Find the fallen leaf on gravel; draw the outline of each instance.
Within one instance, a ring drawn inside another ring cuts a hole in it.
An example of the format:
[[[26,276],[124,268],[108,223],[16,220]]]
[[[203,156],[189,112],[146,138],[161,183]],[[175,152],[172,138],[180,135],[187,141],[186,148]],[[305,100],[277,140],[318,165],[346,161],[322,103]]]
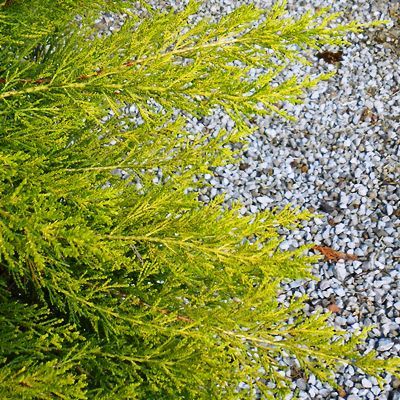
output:
[[[327,219],[329,220],[327,221],[330,226],[335,226],[338,224],[333,220],[335,219],[329,218],[331,219]]]
[[[325,51],[317,54],[316,55],[318,59],[322,59],[326,62],[332,64],[342,61],[343,57],[343,53],[342,51],[334,52],[329,51]]]
[[[327,307],[329,311],[333,313],[337,313],[341,311],[340,307],[339,307],[334,303],[331,304]]]
[[[341,387],[338,387],[337,391],[340,397],[345,398],[347,395],[346,391]]]
[[[346,260],[357,260],[357,256],[352,254],[344,253],[335,250],[330,247],[317,245],[313,247],[313,250],[316,250],[323,254],[327,260],[331,261]]]

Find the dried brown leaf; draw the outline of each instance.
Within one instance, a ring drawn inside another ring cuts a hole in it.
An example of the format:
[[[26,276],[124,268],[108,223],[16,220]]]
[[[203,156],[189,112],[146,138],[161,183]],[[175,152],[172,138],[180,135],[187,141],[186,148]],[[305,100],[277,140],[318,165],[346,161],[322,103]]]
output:
[[[333,313],[337,313],[341,311],[340,307],[337,304],[333,303],[331,304],[327,307],[329,311]]]
[[[357,256],[352,254],[345,253],[337,251],[329,247],[316,245],[312,248],[317,251],[318,251],[324,255],[325,259],[329,261],[350,260],[357,260]]]

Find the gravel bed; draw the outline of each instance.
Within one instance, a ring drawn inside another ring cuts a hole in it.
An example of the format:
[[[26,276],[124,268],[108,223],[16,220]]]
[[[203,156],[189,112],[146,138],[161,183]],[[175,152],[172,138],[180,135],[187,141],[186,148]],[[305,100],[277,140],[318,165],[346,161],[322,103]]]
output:
[[[256,117],[254,123],[257,129],[249,139],[249,145],[238,164],[216,169],[214,175],[206,176],[212,186],[204,189],[199,198],[207,202],[219,193],[226,193],[226,204],[238,199],[244,204],[243,214],[290,203],[322,215],[289,235],[281,245],[282,249],[290,249],[311,242],[357,256],[356,261],[322,262],[313,270],[319,281],[295,281],[283,286],[280,301],[284,303],[293,296],[308,295],[310,299],[306,311],[310,313],[321,308],[333,311],[331,323],[350,332],[358,328],[373,324],[377,326],[370,333],[364,350],[376,349],[384,359],[400,355],[400,43],[400,3],[396,0],[337,0],[332,7],[333,11],[345,10],[344,21],[359,20],[390,19],[389,25],[349,37],[352,44],[343,50],[342,60],[334,63],[330,60],[310,56],[311,66],[291,70],[298,74],[313,74],[334,70],[338,73],[327,82],[323,82],[306,96],[304,104],[285,107],[297,118],[297,122],[288,122],[276,117]],[[393,399],[400,399],[400,382],[387,375],[387,385],[381,390],[374,378],[366,376],[349,366],[339,372],[335,378],[343,390],[337,391],[315,379],[312,374],[307,381],[301,377],[293,377],[293,395],[305,399]],[[217,18],[241,4],[254,3],[261,7],[269,7],[273,1],[206,0],[199,15]],[[234,123],[218,109],[212,116],[191,122],[191,129],[197,131],[207,128],[211,132],[222,128],[233,129]],[[288,0],[288,9],[292,15],[331,5],[327,0]],[[111,15],[105,15],[99,23],[114,29],[122,21]],[[180,8],[187,2],[154,0],[150,4]],[[254,77],[261,71],[253,70]]]

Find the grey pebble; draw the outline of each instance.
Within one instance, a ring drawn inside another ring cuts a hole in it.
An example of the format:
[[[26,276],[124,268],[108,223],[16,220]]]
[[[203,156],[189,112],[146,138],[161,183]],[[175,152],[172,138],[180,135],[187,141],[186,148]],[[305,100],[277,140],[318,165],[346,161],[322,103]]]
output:
[[[337,263],[334,267],[334,272],[335,276],[338,280],[343,282],[346,278],[348,273],[347,274],[346,266],[342,263]]]
[[[368,379],[364,378],[363,378],[361,382],[362,386],[365,388],[372,388],[372,384]]]
[[[305,391],[307,387],[307,384],[305,380],[301,378],[300,378],[296,380],[296,386],[301,390]]]
[[[387,351],[391,349],[392,348],[394,344],[392,340],[385,338],[379,340],[377,350],[380,351]]]

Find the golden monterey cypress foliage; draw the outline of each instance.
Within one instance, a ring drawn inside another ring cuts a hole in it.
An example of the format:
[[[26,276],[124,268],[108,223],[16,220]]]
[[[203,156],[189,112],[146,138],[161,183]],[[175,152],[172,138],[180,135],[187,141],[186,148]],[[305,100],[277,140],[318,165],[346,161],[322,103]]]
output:
[[[297,359],[305,375],[311,373],[334,384],[332,372],[342,365],[352,364],[375,376],[385,371],[399,375],[399,362],[376,360],[374,351],[363,357],[356,350],[367,334],[366,330],[350,336],[329,326],[326,315],[305,316],[302,310],[305,299],[295,299],[288,308],[277,303],[277,291],[282,280],[310,277],[309,267],[317,259],[305,255],[307,248],[280,252],[278,229],[295,227],[313,216],[295,209],[269,210],[250,216],[240,216],[240,203],[225,209],[220,198],[206,205],[199,202],[195,193],[205,182],[192,180],[215,166],[234,161],[235,153],[228,144],[242,142],[250,132],[246,121],[254,115],[274,112],[286,116],[281,103],[300,101],[303,92],[327,76],[280,79],[280,71],[292,62],[307,62],[299,56],[299,49],[318,49],[325,44],[344,45],[344,33],[360,31],[362,24],[327,26],[339,16],[326,14],[326,10],[293,19],[285,15],[285,4],[279,2],[268,11],[245,5],[216,23],[206,20],[189,23],[199,5],[192,1],[183,12],[164,11],[140,18],[126,10],[124,1],[15,0],[2,3],[0,15],[0,399],[249,399],[256,385],[267,399],[283,398],[291,383],[282,374],[288,367],[278,362],[278,356]],[[237,124],[232,132],[221,131],[216,137],[188,132],[184,115],[207,116],[215,106],[223,108]],[[100,10],[125,11],[129,15],[122,29],[109,36],[98,35],[93,23]],[[144,122],[139,124],[120,110],[133,103]],[[250,67],[263,67],[267,73],[252,81],[247,78]],[[111,173],[118,168],[128,172],[125,180]],[[154,184],[154,176],[162,171],[163,184]],[[238,391],[239,382],[247,382],[251,389]],[[104,118],[111,108],[113,117]]]

